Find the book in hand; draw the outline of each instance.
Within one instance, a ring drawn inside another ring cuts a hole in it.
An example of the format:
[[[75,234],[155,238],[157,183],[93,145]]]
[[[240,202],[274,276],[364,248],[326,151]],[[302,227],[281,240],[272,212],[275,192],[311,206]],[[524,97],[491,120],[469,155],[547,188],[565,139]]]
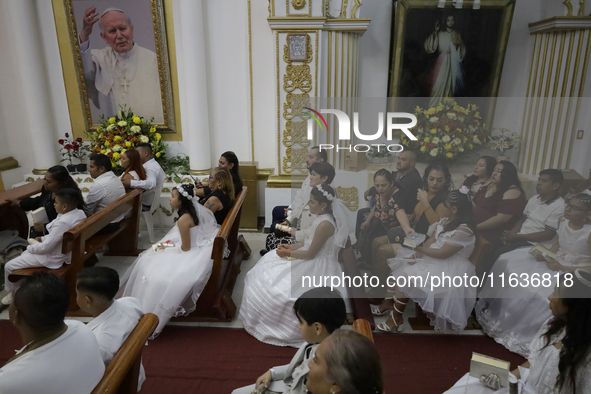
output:
[[[33,220],[34,223],[49,223],[49,220],[46,211],[44,207],[41,207],[37,209],[32,211],[31,213]]]
[[[411,248],[415,248],[423,243],[426,239],[426,234],[413,233],[408,235],[407,235],[404,240],[403,245],[407,246]]]
[[[481,376],[487,376],[491,374],[496,374],[499,378],[501,387],[507,387],[508,383],[510,368],[510,362],[473,352],[470,367],[470,376],[480,379]]]
[[[548,256],[552,258],[552,259],[556,259],[556,253],[555,253],[548,249],[538,244],[534,246],[529,250],[529,254],[537,258],[537,256],[541,256],[545,257]]]

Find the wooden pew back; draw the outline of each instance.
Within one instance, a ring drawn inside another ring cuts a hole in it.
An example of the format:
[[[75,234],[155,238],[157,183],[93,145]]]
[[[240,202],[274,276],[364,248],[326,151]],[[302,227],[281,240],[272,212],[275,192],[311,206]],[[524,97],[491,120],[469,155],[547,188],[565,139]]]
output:
[[[354,331],[355,331],[365,336],[372,341],[372,344],[374,341],[372,331],[370,324],[367,320],[363,319],[356,319],[354,322],[353,327]]]
[[[108,366],[102,379],[92,392],[92,394],[110,394],[114,393],[123,394],[137,394],[137,389],[142,352],[146,342],[157,326],[159,319],[155,314],[146,313],[124,343]]]
[[[34,195],[40,193],[44,184],[43,178],[38,180],[0,193],[0,231],[7,230],[16,230],[19,232],[19,236],[26,239],[29,235],[29,224],[27,216],[24,210],[16,206],[11,206],[10,200],[15,199],[21,200]]]
[[[238,194],[231,209],[228,213],[214,241],[211,257],[213,261],[212,273],[207,284],[197,302],[195,312],[191,314],[190,320],[207,321],[231,321],[236,312],[236,306],[231,297],[236,278],[240,271],[240,265],[243,259],[244,249],[242,237],[238,235],[241,213],[248,190],[247,186],[243,188]],[[231,252],[228,258],[224,259],[225,244]]]

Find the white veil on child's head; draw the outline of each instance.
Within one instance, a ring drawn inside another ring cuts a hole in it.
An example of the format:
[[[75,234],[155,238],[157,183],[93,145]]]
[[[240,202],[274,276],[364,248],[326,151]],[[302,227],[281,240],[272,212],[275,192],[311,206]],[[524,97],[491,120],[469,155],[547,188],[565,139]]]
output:
[[[207,234],[211,233],[215,237],[220,227],[218,224],[212,211],[206,208],[199,203],[199,197],[195,196],[191,196],[183,187],[183,185],[178,185],[176,188],[181,195],[191,201],[195,209],[199,223],[198,225],[201,232]]]
[[[324,190],[323,186],[320,184],[315,187],[327,198],[331,205],[332,213],[336,223],[334,238],[334,244],[341,248],[344,248],[347,242],[349,236],[354,230],[354,223],[351,211],[347,208],[341,200]]]

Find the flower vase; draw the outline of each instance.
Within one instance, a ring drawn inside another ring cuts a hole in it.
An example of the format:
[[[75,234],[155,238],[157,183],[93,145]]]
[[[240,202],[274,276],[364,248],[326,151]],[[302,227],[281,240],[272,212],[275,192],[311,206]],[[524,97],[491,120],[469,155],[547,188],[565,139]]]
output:
[[[66,165],[66,167],[68,171],[68,172],[72,173],[76,173],[76,165],[71,164],[67,164],[69,165]]]
[[[75,166],[78,173],[83,173],[87,171],[87,164],[85,163],[80,163]]]

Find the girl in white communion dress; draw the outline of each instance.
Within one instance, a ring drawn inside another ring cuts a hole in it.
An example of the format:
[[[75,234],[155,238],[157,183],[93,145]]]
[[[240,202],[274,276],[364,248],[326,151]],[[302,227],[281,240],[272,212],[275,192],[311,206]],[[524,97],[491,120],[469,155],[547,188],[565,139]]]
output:
[[[549,297],[549,309],[553,317],[546,321],[538,331],[530,345],[528,361],[513,371],[514,376],[518,379],[519,393],[524,394],[582,394],[591,392],[591,274],[587,271],[579,269],[573,272],[562,274],[554,291]],[[500,379],[495,375],[483,376],[479,379],[466,374],[449,390],[443,394],[494,394],[508,393],[508,387],[499,389]]]
[[[529,345],[540,326],[552,316],[548,308],[548,297],[557,281],[558,273],[572,271],[578,268],[591,270],[591,225],[585,223],[591,214],[591,192],[579,194],[571,198],[565,205],[564,219],[559,222],[558,241],[551,249],[556,255],[556,259],[549,257],[537,259],[528,253],[528,248],[522,248],[502,255],[493,266],[491,270],[492,280],[487,282],[479,294],[479,300],[476,305],[476,316],[484,332],[511,351],[527,357],[530,349]],[[520,278],[512,282],[518,286],[509,286],[509,278]],[[499,281],[502,275],[505,279],[504,288]],[[538,283],[533,278],[539,278]],[[530,279],[528,284],[524,279]]]
[[[431,225],[428,233],[430,237],[423,246],[419,246],[413,251],[406,248],[400,249],[396,257],[388,260],[393,278],[398,282],[394,289],[394,297],[385,299],[381,304],[372,308],[374,314],[381,315],[392,309],[390,318],[376,327],[383,331],[403,331],[403,313],[408,299],[413,299],[424,311],[430,319],[431,325],[440,331],[460,331],[464,329],[476,301],[476,288],[463,284],[456,286],[448,282],[438,287],[432,287],[430,277],[470,277],[475,274],[475,266],[468,260],[474,249],[476,237],[469,190],[465,185],[459,190],[450,191],[443,204],[447,217]],[[415,281],[410,278],[420,278]]]
[[[198,198],[194,197],[193,185],[178,185],[173,191],[169,200],[172,208],[178,210],[179,216],[176,224],[159,243],[165,243],[169,241],[172,245],[156,251],[151,248],[141,253],[123,277],[119,295],[123,297],[131,296],[139,300],[145,313],[154,313],[159,317],[159,323],[152,337],[156,337],[172,317],[189,314],[195,309],[195,305],[211,274],[213,264],[211,257],[214,239],[218,233],[219,227],[212,212],[198,203]]]
[[[345,246],[348,236],[354,229],[351,214],[341,201],[335,198],[333,187],[323,184],[312,188],[309,203],[310,213],[318,215],[310,227],[310,236],[302,242],[290,245],[284,244],[264,255],[245,277],[245,288],[239,316],[243,323],[246,331],[262,342],[279,346],[289,346],[298,347],[303,344],[304,340],[298,328],[298,321],[292,309],[296,299],[310,288],[320,286],[317,282],[326,276],[335,276],[342,277],[342,271],[337,256],[340,249]],[[346,300],[346,293],[344,287],[337,288]]]

